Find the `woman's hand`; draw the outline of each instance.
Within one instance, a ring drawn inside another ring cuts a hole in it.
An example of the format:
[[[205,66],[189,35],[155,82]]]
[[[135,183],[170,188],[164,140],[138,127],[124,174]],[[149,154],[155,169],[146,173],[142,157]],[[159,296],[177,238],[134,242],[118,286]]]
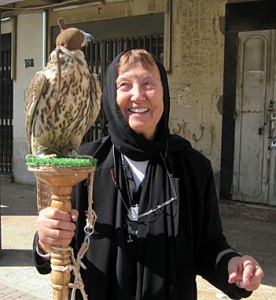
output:
[[[228,266],[229,280],[227,281],[231,284],[236,283],[238,287],[246,289],[247,291],[251,291],[256,290],[259,286],[264,275],[264,273],[258,262],[250,256],[245,256],[239,257],[234,257],[229,261]]]
[[[74,235],[75,227],[75,223],[78,217],[78,211],[73,209],[70,214],[56,209],[54,208],[48,207],[40,211],[39,216],[37,220],[37,229],[39,237],[38,247],[40,251],[44,254],[50,253],[52,250],[52,246],[69,245]]]

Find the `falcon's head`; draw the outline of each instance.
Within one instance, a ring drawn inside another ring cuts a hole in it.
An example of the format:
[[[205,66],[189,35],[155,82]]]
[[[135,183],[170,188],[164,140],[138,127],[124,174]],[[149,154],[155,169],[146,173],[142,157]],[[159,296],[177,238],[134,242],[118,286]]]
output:
[[[86,33],[83,31],[76,28],[70,27],[72,28],[66,28],[65,25],[64,20],[60,17],[57,21],[59,25],[61,31],[59,35],[57,36],[56,41],[56,46],[62,46],[66,48],[70,51],[75,50],[79,50],[83,47],[89,42],[93,41],[93,38],[91,34]]]

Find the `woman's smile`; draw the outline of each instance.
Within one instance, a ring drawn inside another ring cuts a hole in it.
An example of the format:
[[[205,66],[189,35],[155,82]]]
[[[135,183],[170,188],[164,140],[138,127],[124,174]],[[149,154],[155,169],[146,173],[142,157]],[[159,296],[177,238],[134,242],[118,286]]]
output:
[[[130,107],[129,112],[133,113],[137,113],[140,114],[145,113],[149,111],[149,109],[145,108],[131,108]]]

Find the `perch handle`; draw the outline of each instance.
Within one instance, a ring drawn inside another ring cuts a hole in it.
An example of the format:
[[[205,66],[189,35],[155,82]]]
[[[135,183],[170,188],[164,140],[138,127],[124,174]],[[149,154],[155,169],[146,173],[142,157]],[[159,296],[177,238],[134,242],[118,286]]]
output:
[[[67,245],[56,245],[53,249],[51,253],[51,264],[52,268],[51,277],[53,292],[53,298],[56,300],[68,300],[68,286],[70,279],[70,270],[68,267],[71,262],[71,253]],[[71,212],[71,195],[72,187],[51,186],[51,207],[69,213]]]

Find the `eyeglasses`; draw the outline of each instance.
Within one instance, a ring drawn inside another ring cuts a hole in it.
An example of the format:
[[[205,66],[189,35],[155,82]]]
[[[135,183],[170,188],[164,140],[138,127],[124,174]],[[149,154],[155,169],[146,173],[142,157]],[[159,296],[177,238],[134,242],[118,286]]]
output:
[[[138,204],[137,207],[137,211],[136,216],[135,218],[131,217],[134,215],[133,213],[130,218],[129,213],[128,216],[132,221],[138,221],[138,219],[144,217],[153,213],[159,210],[173,202],[177,200],[177,195],[173,184],[172,181],[171,175],[169,173],[167,168],[166,166],[167,174],[169,179],[171,190],[174,195],[168,200],[156,206],[156,208],[153,208],[143,213],[139,214],[138,213]]]
[[[161,153],[160,154],[160,155],[163,161],[169,181],[170,185],[170,188],[172,195],[168,200],[145,212],[140,214],[138,213],[139,209],[139,208],[138,204],[132,205],[129,208],[123,199],[123,202],[127,211],[127,217],[130,221],[135,222],[137,222],[139,218],[141,218],[149,215],[159,210],[173,202],[177,201],[177,196],[175,188],[172,181],[172,176],[169,172],[165,159]],[[121,193],[121,189],[117,182],[116,177],[113,170],[111,170],[111,173],[112,179],[116,189],[118,189]],[[127,181],[126,171],[123,158],[121,155],[125,179]],[[113,146],[113,148],[114,167],[115,165],[116,167],[115,154],[115,150]],[[130,193],[127,184],[127,188],[128,196],[130,199]]]

